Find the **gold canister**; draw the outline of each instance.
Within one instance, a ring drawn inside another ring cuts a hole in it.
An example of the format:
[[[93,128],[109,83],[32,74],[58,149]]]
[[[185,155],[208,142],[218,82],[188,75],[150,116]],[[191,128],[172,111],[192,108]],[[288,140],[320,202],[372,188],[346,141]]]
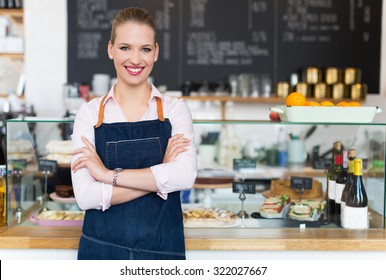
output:
[[[342,83],[337,83],[332,86],[332,97],[334,100],[338,100],[344,98],[345,89],[345,85]]]
[[[318,99],[322,99],[327,97],[327,87],[326,83],[320,82],[321,83],[317,83],[314,87],[314,98]]]
[[[327,85],[330,85],[341,82],[342,77],[342,73],[341,69],[334,67],[328,67],[325,72],[325,81]]]
[[[357,84],[351,85],[350,98],[354,100],[363,99],[365,99],[365,97],[367,94],[367,85],[365,84],[355,83]]]
[[[344,84],[348,85],[352,85],[357,83],[361,83],[361,73],[360,69],[351,67],[347,67],[344,71]]]
[[[308,84],[304,82],[299,82],[296,86],[296,91],[303,94],[306,97],[310,97],[310,88]]]
[[[286,98],[290,92],[290,86],[288,82],[280,81],[277,84],[277,93],[278,97]]]
[[[306,79],[305,79],[307,84],[314,85],[320,82],[321,82],[321,72],[319,68],[317,67],[307,67],[306,70]]]

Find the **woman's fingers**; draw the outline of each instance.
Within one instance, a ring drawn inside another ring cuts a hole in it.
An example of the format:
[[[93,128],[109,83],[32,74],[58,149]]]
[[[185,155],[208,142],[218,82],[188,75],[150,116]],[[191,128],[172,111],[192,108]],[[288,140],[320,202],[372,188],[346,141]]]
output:
[[[164,162],[169,162],[174,161],[177,156],[181,153],[188,150],[187,149],[186,147],[190,145],[191,140],[187,138],[183,138],[183,134],[177,134],[170,138],[169,138],[167,147],[164,158]]]
[[[94,152],[96,152],[96,151],[93,145],[92,144],[86,137],[82,136],[81,137],[82,141],[84,142],[87,148]]]

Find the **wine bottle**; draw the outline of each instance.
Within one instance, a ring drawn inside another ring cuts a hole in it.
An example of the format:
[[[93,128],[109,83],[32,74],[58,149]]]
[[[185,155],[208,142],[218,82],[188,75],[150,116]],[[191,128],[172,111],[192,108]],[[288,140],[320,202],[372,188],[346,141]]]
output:
[[[349,169],[346,182],[345,187],[343,190],[341,198],[341,209],[340,218],[341,222],[340,226],[345,227],[345,215],[344,208],[345,210],[346,200],[347,194],[351,186],[352,186],[354,169],[354,160],[356,157],[356,150],[354,149],[350,149],[348,156],[349,162]]]
[[[367,196],[363,182],[362,175],[362,160],[357,157],[354,161],[354,165],[353,182],[352,186],[349,190],[346,197],[345,216],[345,228],[354,229],[365,229],[369,227],[368,216],[368,201]]]
[[[346,184],[348,175],[348,151],[343,149],[342,154],[343,160],[342,169],[339,173],[336,178],[335,193],[335,224],[338,226],[342,225],[341,224],[341,200],[342,194]]]
[[[333,150],[332,152],[333,156],[332,161],[333,159],[333,164],[331,165],[327,174],[327,209],[327,219],[329,223],[331,223],[335,222],[335,200],[336,178],[338,174],[339,174],[342,168],[341,142],[337,141],[338,142],[334,142]]]

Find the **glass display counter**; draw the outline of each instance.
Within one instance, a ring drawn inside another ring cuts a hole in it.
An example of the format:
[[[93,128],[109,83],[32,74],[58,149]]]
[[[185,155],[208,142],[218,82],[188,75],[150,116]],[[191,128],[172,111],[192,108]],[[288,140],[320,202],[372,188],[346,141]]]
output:
[[[333,142],[340,141],[345,148],[356,148],[357,156],[363,160],[364,182],[369,200],[369,220],[371,228],[385,228],[385,183],[384,170],[386,123],[332,123],[297,123],[262,121],[202,121],[196,120],[194,125],[199,167],[196,183],[192,190],[181,193],[182,205],[186,220],[195,215],[197,219],[192,223],[185,223],[186,227],[255,228],[326,227],[340,228],[336,224],[325,221],[323,209],[317,219],[310,221],[301,221],[289,218],[285,211],[281,217],[264,217],[260,215],[260,208],[266,199],[277,192],[289,192],[291,204],[303,199],[322,201],[324,206],[326,194],[326,168],[331,162],[330,152]],[[64,212],[74,217],[81,212],[72,196],[66,197],[59,196],[57,190],[58,186],[71,186],[70,166],[71,148],[68,132],[73,123],[73,119],[57,119],[26,118],[6,120],[7,135],[6,139],[7,171],[7,225],[43,225],[30,218],[48,210]],[[301,194],[288,186],[291,177],[311,178],[313,183],[311,190],[305,191]]]

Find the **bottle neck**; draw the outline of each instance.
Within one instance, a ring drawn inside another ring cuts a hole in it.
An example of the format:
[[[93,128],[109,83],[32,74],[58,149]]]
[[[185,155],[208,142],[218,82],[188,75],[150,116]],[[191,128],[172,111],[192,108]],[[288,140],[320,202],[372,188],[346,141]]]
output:
[[[362,160],[360,159],[355,159],[354,162],[354,176],[362,176],[363,172],[362,174]]]

